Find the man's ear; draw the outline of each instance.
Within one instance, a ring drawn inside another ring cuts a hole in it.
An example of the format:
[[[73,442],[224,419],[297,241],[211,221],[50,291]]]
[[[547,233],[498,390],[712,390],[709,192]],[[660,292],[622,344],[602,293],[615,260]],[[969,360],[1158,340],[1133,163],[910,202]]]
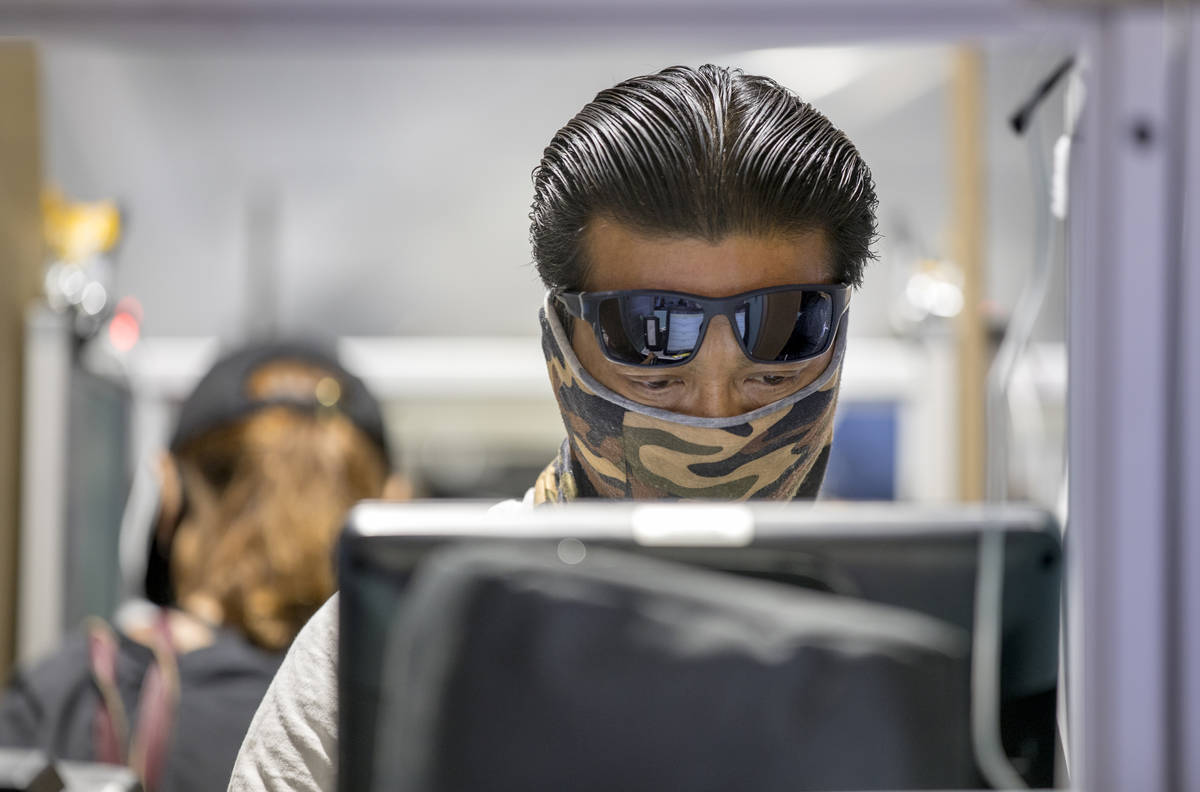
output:
[[[154,529],[156,538],[161,546],[168,547],[182,515],[183,500],[182,472],[176,458],[168,452],[164,451],[157,457],[155,469],[158,479],[160,498],[158,514]]]
[[[412,483],[407,477],[400,473],[394,471],[385,481],[381,496],[384,500],[401,501],[411,500],[414,495],[414,489]]]

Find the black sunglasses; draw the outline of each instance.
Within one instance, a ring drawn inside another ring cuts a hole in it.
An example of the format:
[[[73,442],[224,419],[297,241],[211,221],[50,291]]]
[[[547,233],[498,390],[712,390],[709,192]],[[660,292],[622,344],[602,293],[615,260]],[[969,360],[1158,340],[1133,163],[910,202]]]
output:
[[[552,296],[571,315],[589,323],[606,358],[620,364],[647,366],[675,366],[687,363],[701,346],[712,317],[726,316],[745,355],[754,362],[769,364],[799,362],[823,355],[831,345],[848,304],[849,287],[844,285],[790,285],[755,290],[724,298],[713,298],[672,291],[638,290],[596,292],[557,291]]]

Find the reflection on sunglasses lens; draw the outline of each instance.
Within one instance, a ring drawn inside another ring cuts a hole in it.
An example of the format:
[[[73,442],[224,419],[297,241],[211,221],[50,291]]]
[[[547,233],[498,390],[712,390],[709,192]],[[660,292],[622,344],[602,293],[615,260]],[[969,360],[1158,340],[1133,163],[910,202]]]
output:
[[[688,359],[696,350],[707,315],[703,303],[669,294],[638,294],[607,298],[599,303],[598,328],[606,356],[618,362],[645,365],[677,363]],[[749,298],[732,313],[733,329],[746,354],[757,362],[789,362],[800,361],[822,353],[827,345],[833,322],[833,299],[830,293],[811,290],[791,290],[758,295]]]

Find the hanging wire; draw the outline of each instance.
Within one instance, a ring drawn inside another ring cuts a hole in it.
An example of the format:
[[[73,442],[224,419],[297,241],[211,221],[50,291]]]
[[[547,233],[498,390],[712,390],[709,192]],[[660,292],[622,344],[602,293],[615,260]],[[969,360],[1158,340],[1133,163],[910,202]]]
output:
[[[1055,184],[1047,168],[1040,139],[1031,135],[1027,146],[1038,204],[1033,268],[1021,292],[1004,337],[988,375],[986,408],[988,441],[986,492],[989,503],[1000,503],[1007,497],[1007,396],[1013,373],[1032,335],[1048,289],[1059,223],[1054,222],[1055,206],[1051,191]],[[1005,551],[1003,530],[989,530],[980,537],[975,603],[972,674],[972,740],[979,769],[989,784],[998,789],[1027,789],[1027,785],[1006,756],[1000,733],[1000,665]],[[1075,57],[1068,58],[1052,71],[1009,119],[1015,133],[1021,135],[1031,128],[1035,111],[1075,65]]]

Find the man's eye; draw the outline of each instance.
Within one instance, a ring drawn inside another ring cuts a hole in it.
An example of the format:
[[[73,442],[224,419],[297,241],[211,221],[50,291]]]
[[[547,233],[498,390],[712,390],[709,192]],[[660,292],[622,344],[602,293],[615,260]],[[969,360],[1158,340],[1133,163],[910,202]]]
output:
[[[762,384],[769,386],[778,386],[786,383],[794,379],[796,375],[784,375],[769,374],[765,375],[761,375],[755,378]]]
[[[659,391],[668,387],[672,384],[673,380],[636,380],[634,381],[637,386],[647,390],[655,391]]]

